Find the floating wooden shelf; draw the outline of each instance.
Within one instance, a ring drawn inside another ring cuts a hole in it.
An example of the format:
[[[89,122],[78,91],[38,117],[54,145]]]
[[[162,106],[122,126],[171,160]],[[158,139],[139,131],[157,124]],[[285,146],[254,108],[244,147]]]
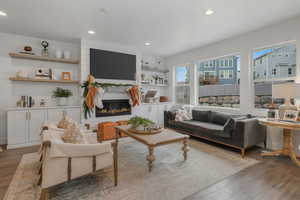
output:
[[[78,84],[81,82],[77,80],[52,80],[38,79],[24,78],[10,77],[9,80],[14,81],[30,82],[39,82],[54,83],[63,83],[74,84]]]
[[[64,63],[71,64],[79,64],[79,60],[65,59],[60,59],[56,58],[46,57],[35,55],[26,54],[18,53],[9,53],[9,57],[10,56],[14,58],[26,59],[35,60],[45,61],[54,62]]]

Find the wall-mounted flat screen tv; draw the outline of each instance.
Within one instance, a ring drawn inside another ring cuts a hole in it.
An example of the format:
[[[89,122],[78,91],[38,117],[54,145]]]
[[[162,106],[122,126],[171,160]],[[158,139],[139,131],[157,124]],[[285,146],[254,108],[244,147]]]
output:
[[[128,54],[109,51],[97,49],[92,49],[91,47],[90,52],[90,74],[94,76],[97,79],[107,79],[130,80],[136,80],[136,55],[132,55]]]

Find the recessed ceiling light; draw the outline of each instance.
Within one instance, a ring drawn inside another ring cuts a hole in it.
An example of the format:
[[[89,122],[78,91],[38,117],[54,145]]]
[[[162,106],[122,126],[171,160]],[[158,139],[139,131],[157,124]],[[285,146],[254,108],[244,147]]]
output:
[[[91,30],[89,30],[88,33],[92,35],[96,33],[95,31]]]
[[[210,15],[214,14],[214,11],[210,9],[208,9],[205,13],[206,15]]]
[[[7,16],[7,13],[3,12],[5,11],[0,11],[0,16]]]
[[[145,45],[146,46],[150,46],[152,44],[150,42],[146,42]]]

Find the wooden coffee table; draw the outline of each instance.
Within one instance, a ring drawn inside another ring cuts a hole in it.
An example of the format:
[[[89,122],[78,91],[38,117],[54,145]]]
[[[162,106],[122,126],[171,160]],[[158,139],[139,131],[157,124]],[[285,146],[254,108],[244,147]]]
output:
[[[121,132],[141,143],[147,146],[149,150],[149,154],[146,158],[147,161],[148,159],[148,164],[149,172],[151,172],[153,167],[153,163],[155,160],[154,152],[154,148],[163,145],[165,145],[178,142],[182,142],[183,144],[182,150],[183,152],[184,161],[188,160],[187,159],[187,153],[189,150],[188,145],[188,141],[189,137],[190,136],[181,134],[169,129],[165,129],[160,133],[152,135],[143,135],[134,133],[129,131],[129,126],[117,126],[116,129],[116,145],[118,148],[118,140],[120,136]]]

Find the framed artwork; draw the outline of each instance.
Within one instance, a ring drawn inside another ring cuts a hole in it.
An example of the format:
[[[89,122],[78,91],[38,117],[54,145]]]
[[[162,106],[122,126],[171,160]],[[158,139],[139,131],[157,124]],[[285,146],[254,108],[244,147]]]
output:
[[[286,110],[284,114],[284,116],[283,120],[290,121],[297,121],[299,113],[299,111],[291,110]]]
[[[71,72],[62,72],[61,77],[62,80],[71,80]]]
[[[272,110],[274,109],[270,110],[269,110],[267,114],[268,121],[269,120],[278,120],[279,119],[279,115],[278,110]]]

